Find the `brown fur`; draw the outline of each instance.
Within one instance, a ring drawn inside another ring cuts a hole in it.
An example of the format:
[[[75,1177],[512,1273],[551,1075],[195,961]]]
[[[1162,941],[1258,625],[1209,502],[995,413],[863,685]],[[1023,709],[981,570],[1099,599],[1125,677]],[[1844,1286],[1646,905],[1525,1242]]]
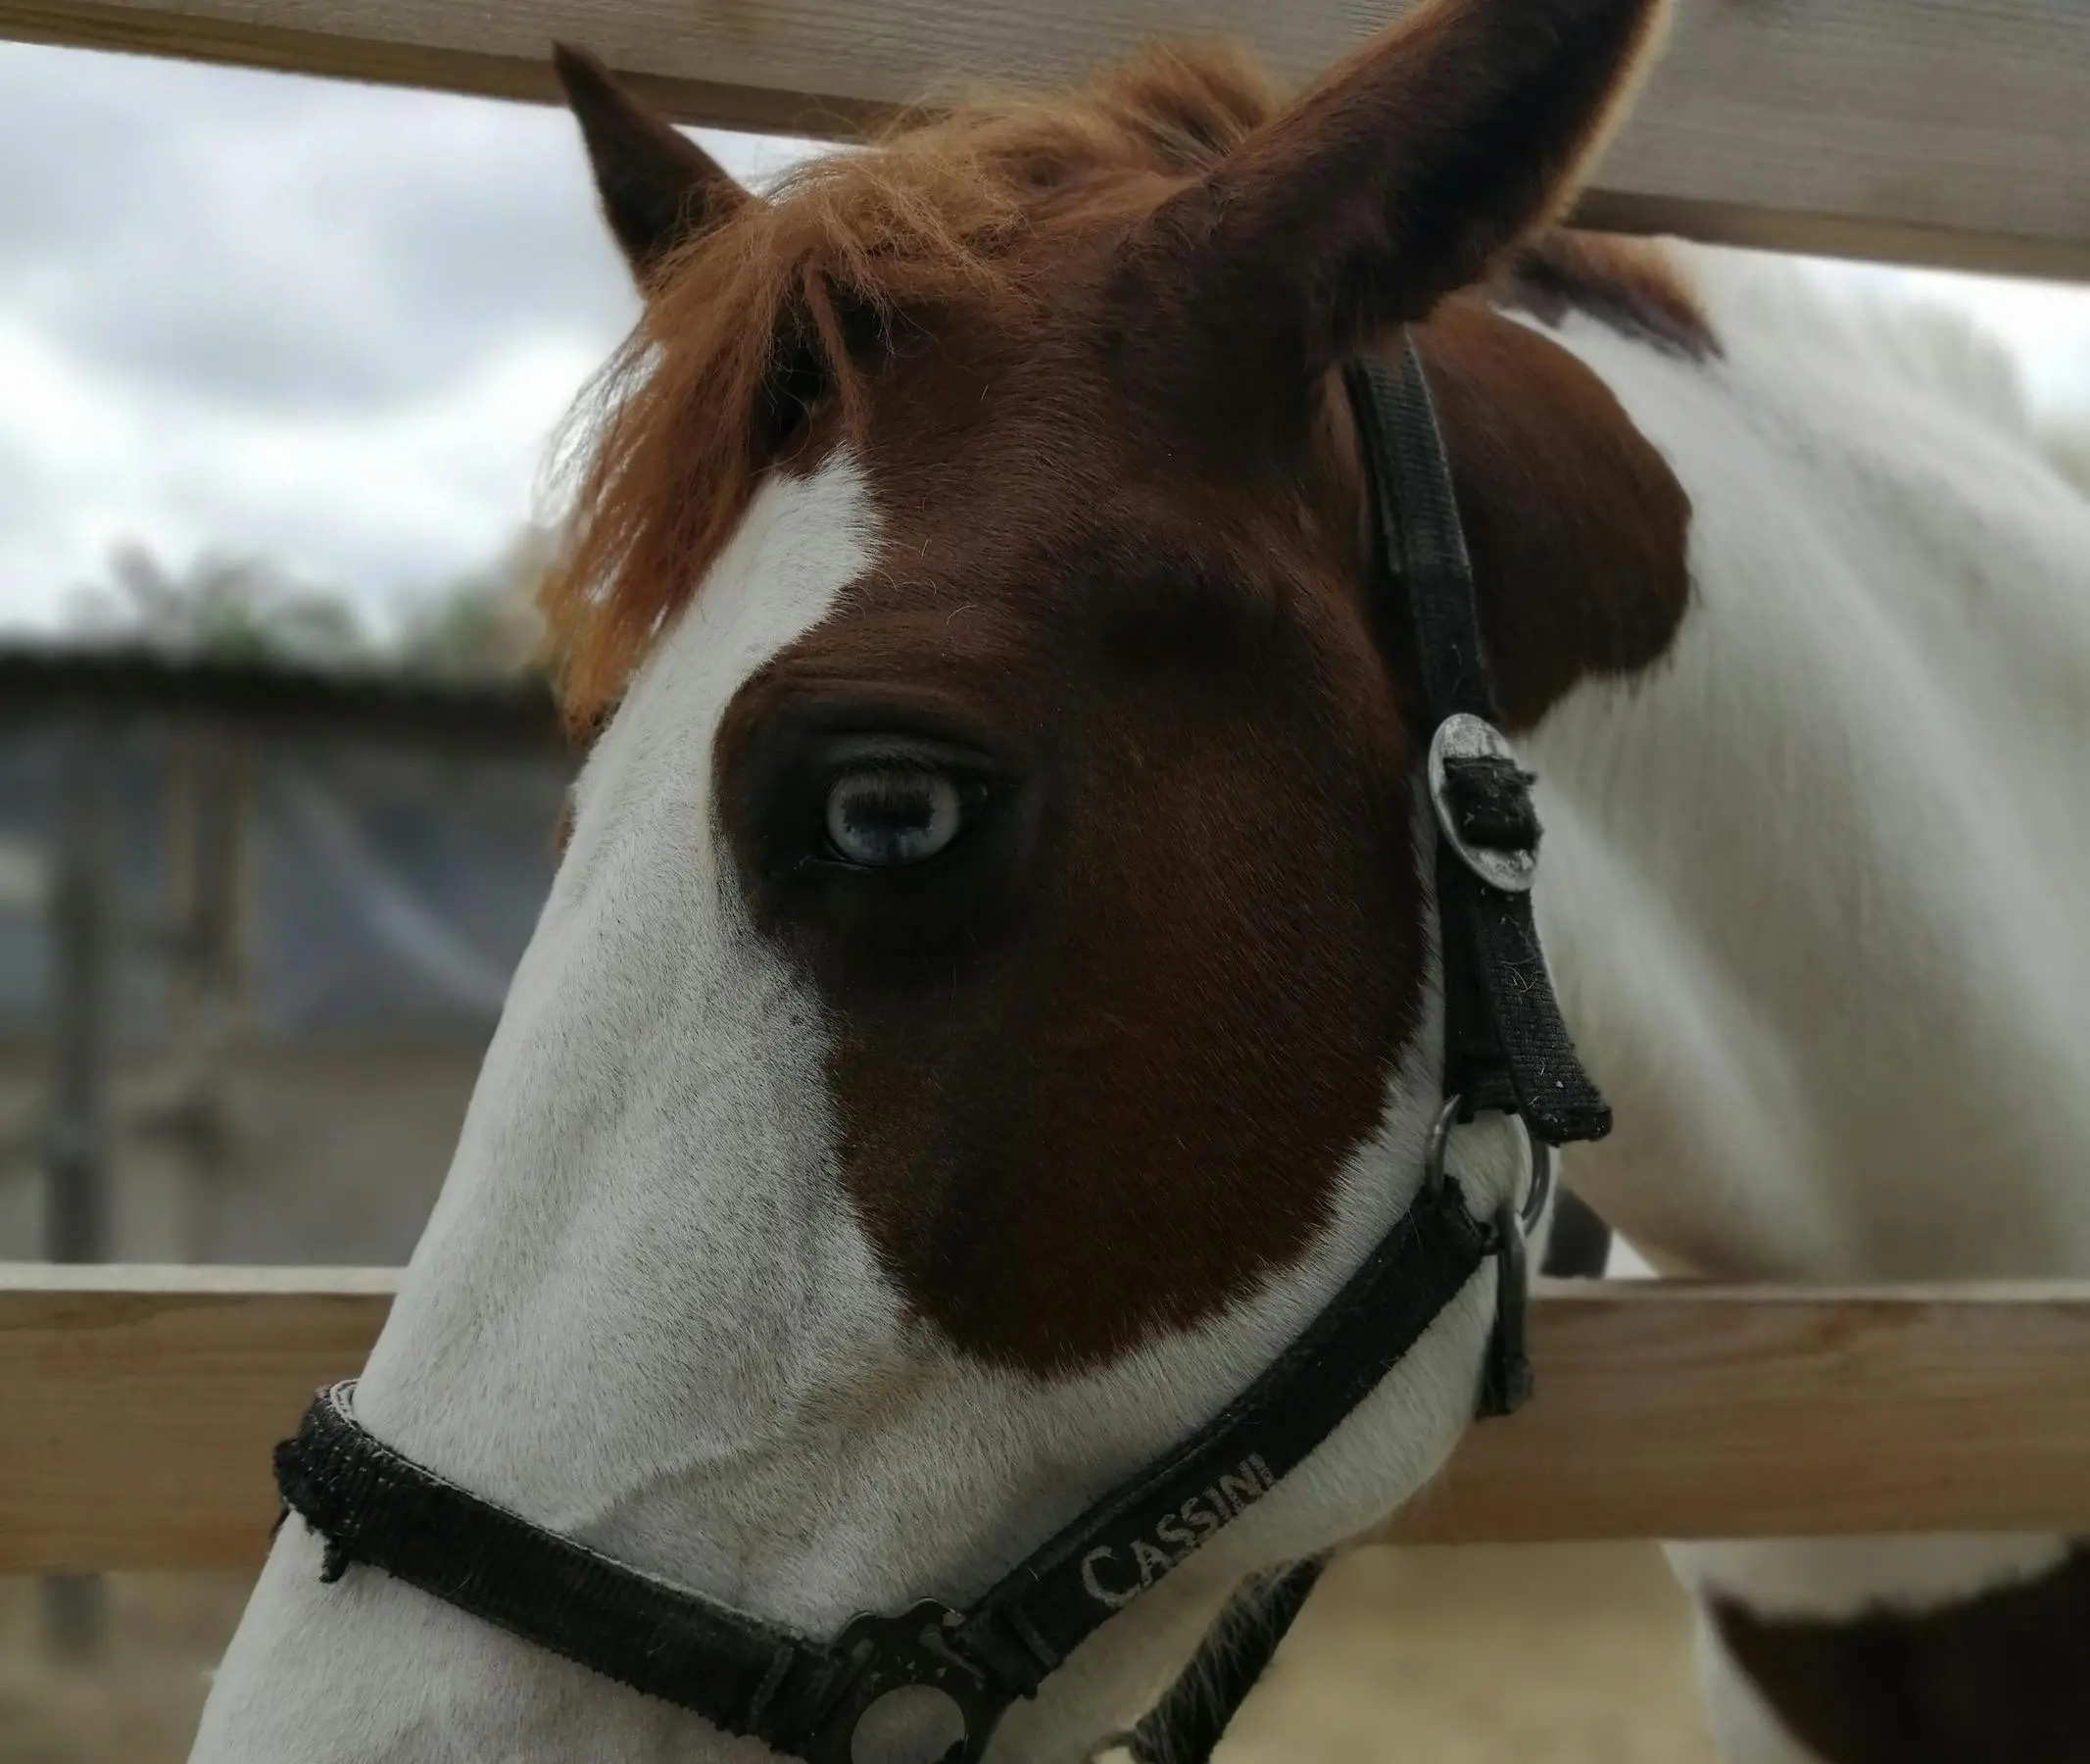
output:
[[[1722,351],[1700,298],[1672,254],[1652,240],[1554,229],[1518,251],[1488,288],[1492,298],[1505,309],[1526,311],[1546,324],[1557,324],[1571,312],[1580,312],[1658,348],[1695,360],[1718,356]]]
[[[1152,1331],[1187,1327],[1302,1250],[1325,1221],[1333,1173],[1379,1117],[1385,1065],[1412,1036],[1421,996],[1420,909],[1405,778],[1415,758],[1374,641],[1348,540],[1291,484],[1295,462],[1273,447],[1252,479],[1205,483],[1162,469],[1163,414],[1114,411],[1106,390],[987,337],[961,334],[909,374],[907,397],[875,406],[866,435],[897,566],[858,583],[848,607],[750,682],[717,744],[716,775],[758,921],[812,973],[829,1014],[844,1168],[882,1257],[925,1315],[971,1351],[1045,1371],[1104,1362]],[[1016,798],[964,862],[864,888],[857,877],[777,873],[758,824],[781,768],[762,749],[799,750],[792,726],[824,719],[928,727],[1002,758]],[[982,380],[1011,393],[982,404]]]
[[[742,206],[662,262],[640,333],[611,377],[605,433],[582,487],[575,564],[555,590],[572,711],[595,717],[735,528],[763,467],[807,470],[847,443],[880,512],[881,557],[831,616],[746,683],[713,752],[716,798],[756,923],[816,984],[827,1028],[844,1175],[881,1257],[920,1314],[967,1351],[1045,1373],[1105,1362],[1156,1332],[1191,1327],[1302,1253],[1325,1224],[1342,1160],[1372,1132],[1423,1008],[1423,906],[1411,824],[1415,750],[1402,611],[1373,593],[1353,427],[1337,392],[1339,353],[1425,310],[1543,212],[1608,114],[1604,95],[1650,13],[1635,0],[1561,0],[1567,97],[1519,46],[1498,65],[1476,56],[1531,0],[1439,0],[1292,112],[1236,56],[1156,53],[1070,99],[992,105],[900,134],[879,151],[810,167],[774,202]],[[1553,342],[1467,301],[1421,324],[1480,580],[1482,624],[1510,721],[1525,727],[1584,674],[1628,672],[1661,655],[1683,612],[1685,499],[1604,386]],[[977,783],[979,831],[928,865],[878,875],[820,860],[821,741],[829,730],[904,731],[954,745]],[[1459,104],[1483,120],[1518,113],[1506,151],[1542,163],[1444,170]],[[1382,229],[1376,270],[1362,236],[1313,221],[1348,174]],[[1442,138],[1389,178],[1419,90]],[[1240,202],[1183,203],[1246,167]],[[1415,206],[1458,198],[1459,224]]]
[[[562,43],[555,47],[555,68],[581,127],[606,220],[642,287],[656,281],[679,241],[714,228],[751,199],[703,150],[664,120],[635,104],[600,60],[582,49]]]
[[[1725,1645],[1791,1734],[1826,1764],[2080,1764],[2090,1759],[2090,1681],[2082,1670],[2086,1638],[2090,1638],[2090,1549],[2078,1548],[2050,1574],[1932,1611],[1906,1615],[1882,1611],[1844,1622],[1762,1619],[1736,1603],[1716,1600],[1711,1610]]]
[[[1691,506],[1673,474],[1595,373],[1550,339],[1476,306],[1452,304],[1415,332],[1438,411],[1480,596],[1482,636],[1503,722],[1513,732],[1529,728],[1581,677],[1635,674],[1666,651],[1680,622],[1690,594],[1686,552]]]
[[[810,349],[845,428],[861,425],[874,361],[845,338],[845,314],[867,313],[883,343],[902,351],[956,309],[1000,314],[1015,327],[1045,301],[1059,247],[1144,214],[1191,173],[1208,168],[1277,108],[1277,92],[1240,52],[1221,47],[1192,52],[1156,49],[1073,95],[985,101],[930,122],[903,122],[871,153],[823,157],[798,169],[766,202],[746,205],[693,238],[662,271],[639,327],[601,376],[574,437],[591,451],[578,490],[574,552],[544,590],[568,716],[582,728],[603,713],[660,624],[681,605],[733,531],[770,456],[772,376],[795,351]]]
[[[800,168],[767,202],[716,204],[680,251],[662,262],[619,229],[656,291],[643,319],[579,410],[569,438],[586,457],[576,494],[575,547],[543,590],[568,720],[584,731],[608,710],[653,636],[684,601],[737,526],[775,439],[772,385],[782,360],[809,346],[848,426],[859,422],[873,362],[845,342],[845,312],[866,313],[884,341],[903,347],[952,306],[1002,308],[1017,324],[1051,277],[1058,244],[1142,217],[1284,115],[1282,91],[1238,45],[1156,46],[1072,94],[987,100],[933,121],[903,121],[870,153],[828,157]],[[1647,334],[1692,336],[1696,353],[1710,353],[1710,331],[1681,278],[1654,247],[1553,233],[1525,250],[1501,287],[1506,300],[1549,318],[1570,305],[1609,318],[1645,314]],[[1575,163],[1588,158],[1618,111],[1615,103],[1572,138]],[[590,149],[635,131],[593,122]],[[1477,275],[1485,263],[1462,260],[1449,287]],[[1237,320],[1253,294],[1210,308]],[[1385,140],[1365,142],[1380,159],[1397,160]],[[1417,318],[1441,289],[1420,297]]]

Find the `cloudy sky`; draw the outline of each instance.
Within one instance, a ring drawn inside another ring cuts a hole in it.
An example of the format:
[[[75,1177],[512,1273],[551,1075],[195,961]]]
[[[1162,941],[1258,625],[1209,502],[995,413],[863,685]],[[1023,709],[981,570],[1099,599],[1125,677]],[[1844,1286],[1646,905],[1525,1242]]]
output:
[[[0,625],[42,627],[61,614],[70,586],[101,575],[112,543],[136,537],[175,566],[205,548],[268,555],[302,576],[352,591],[381,621],[402,600],[488,560],[526,516],[549,430],[634,316],[621,264],[604,240],[571,122],[557,110],[0,43]],[[788,160],[791,144],[708,133],[704,140],[744,177]]]
[[[574,393],[630,323],[633,300],[596,220],[572,124],[557,110],[0,43],[0,629],[48,628],[63,616],[70,588],[102,576],[112,544],[136,538],[177,567],[204,550],[266,554],[305,578],[348,590],[381,626],[415,596],[489,559],[529,513],[548,435]],[[2090,294],[1952,277],[1939,285],[1978,306],[2018,347],[2040,397],[2090,408]],[[706,133],[704,141],[742,176],[758,177],[789,161],[793,144]]]

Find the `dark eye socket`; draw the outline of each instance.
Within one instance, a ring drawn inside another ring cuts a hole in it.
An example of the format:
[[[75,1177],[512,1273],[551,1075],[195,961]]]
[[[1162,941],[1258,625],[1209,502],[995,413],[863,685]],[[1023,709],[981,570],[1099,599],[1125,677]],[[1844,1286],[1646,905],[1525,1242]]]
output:
[[[820,742],[811,753],[808,784],[811,845],[800,848],[816,862],[862,871],[891,871],[925,865],[964,841],[987,819],[996,793],[996,777],[978,757],[943,743],[909,736],[843,735]]]
[[[859,979],[903,980],[914,957],[944,959],[957,950],[978,951],[1018,906],[1042,809],[1035,760],[959,721],[910,704],[786,701],[720,753],[722,827],[734,847],[755,922],[820,958],[845,962]]]
[[[946,772],[920,764],[889,763],[852,768],[837,776],[827,792],[823,828],[831,855],[843,861],[870,868],[893,867],[922,862],[942,853],[959,836],[966,815],[965,793],[959,781]]]

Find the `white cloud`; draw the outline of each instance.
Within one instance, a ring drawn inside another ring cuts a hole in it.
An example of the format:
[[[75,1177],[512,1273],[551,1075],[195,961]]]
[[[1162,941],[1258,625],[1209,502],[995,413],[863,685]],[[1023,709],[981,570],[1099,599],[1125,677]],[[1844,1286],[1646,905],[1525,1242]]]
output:
[[[176,565],[206,548],[267,554],[303,576],[344,588],[381,621],[408,596],[486,561],[527,515],[549,437],[576,392],[629,325],[636,302],[598,219],[574,125],[555,109],[10,44],[0,49],[0,625],[47,627],[61,615],[71,587],[100,575],[113,543],[137,537]],[[740,177],[760,181],[807,151],[805,144],[705,132],[700,138]]]

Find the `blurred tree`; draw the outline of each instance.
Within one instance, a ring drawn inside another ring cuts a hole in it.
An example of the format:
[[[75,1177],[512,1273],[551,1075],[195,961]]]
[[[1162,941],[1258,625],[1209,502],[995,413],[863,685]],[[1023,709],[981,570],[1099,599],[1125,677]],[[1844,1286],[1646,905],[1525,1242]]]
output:
[[[408,669],[452,678],[497,676],[522,672],[538,661],[543,631],[535,595],[557,553],[557,535],[540,525],[523,525],[492,562],[427,597],[407,613],[398,646],[399,662]]]
[[[169,567],[141,543],[121,542],[112,552],[109,582],[73,590],[70,625],[88,642],[139,644],[174,657],[231,662],[285,662],[331,667],[372,660],[370,640],[353,607],[338,594],[300,582],[269,560],[207,551],[178,572]]]
[[[538,661],[543,630],[534,596],[557,552],[557,536],[545,527],[527,523],[487,564],[415,600],[405,610],[395,642],[379,643],[344,595],[301,582],[268,559],[207,551],[180,571],[170,567],[140,542],[124,541],[112,551],[108,581],[74,589],[68,618],[72,635],[89,644],[135,644],[169,656],[236,663],[387,667],[452,679],[498,677],[525,671]]]

